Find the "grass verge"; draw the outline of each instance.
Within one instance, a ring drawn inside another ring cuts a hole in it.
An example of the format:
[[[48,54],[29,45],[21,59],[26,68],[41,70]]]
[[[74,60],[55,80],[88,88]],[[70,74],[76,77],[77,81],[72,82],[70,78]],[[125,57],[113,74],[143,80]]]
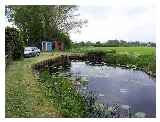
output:
[[[5,93],[6,99],[5,97],[6,102],[5,107],[5,116],[8,117],[59,117],[61,116],[57,111],[54,106],[50,103],[44,94],[41,86],[37,80],[37,78],[33,76],[31,65],[43,60],[50,58],[54,58],[54,57],[58,56],[58,54],[54,54],[54,55],[50,53],[43,53],[38,57],[28,58],[17,61],[14,61],[9,64],[6,68],[5,85]]]

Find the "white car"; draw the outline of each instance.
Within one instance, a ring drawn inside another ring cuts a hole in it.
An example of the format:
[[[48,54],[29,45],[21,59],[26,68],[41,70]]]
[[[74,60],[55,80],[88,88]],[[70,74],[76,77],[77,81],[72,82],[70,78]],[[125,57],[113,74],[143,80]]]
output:
[[[36,47],[25,47],[24,52],[24,57],[26,57],[39,56],[40,54],[40,49],[39,49]]]

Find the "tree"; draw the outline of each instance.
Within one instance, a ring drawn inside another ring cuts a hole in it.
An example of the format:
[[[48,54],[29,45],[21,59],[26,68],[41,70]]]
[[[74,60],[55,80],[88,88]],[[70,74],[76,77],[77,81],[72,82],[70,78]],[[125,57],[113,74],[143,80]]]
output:
[[[119,40],[108,40],[106,44],[107,46],[112,47],[118,47],[119,45]]]
[[[20,30],[25,40],[25,42],[27,45],[40,42],[43,40],[49,40],[57,37],[59,33],[59,32],[68,33],[71,31],[78,31],[83,25],[84,24],[88,22],[85,20],[75,18],[79,15],[73,13],[76,11],[78,7],[79,6],[67,5],[54,5],[52,6],[7,6],[6,9],[6,15],[9,21],[12,21]]]
[[[97,41],[95,44],[95,46],[99,46],[98,47],[102,46],[100,41]]]
[[[57,36],[56,40],[59,40],[63,42],[64,43],[64,47],[65,49],[69,49],[71,47],[72,43],[72,41],[70,39],[68,34],[63,32],[59,32]]]
[[[120,40],[119,44],[120,42],[120,46],[125,46],[126,47],[127,46],[127,42],[123,40]]]
[[[6,8],[6,15],[8,18],[8,20],[13,22],[17,27],[20,31],[24,39],[26,45],[28,45],[33,42],[36,43],[34,42],[38,41],[41,37],[42,39],[43,31],[40,15],[41,12],[40,9],[35,6],[29,6],[31,7],[23,6],[8,6],[8,8]]]

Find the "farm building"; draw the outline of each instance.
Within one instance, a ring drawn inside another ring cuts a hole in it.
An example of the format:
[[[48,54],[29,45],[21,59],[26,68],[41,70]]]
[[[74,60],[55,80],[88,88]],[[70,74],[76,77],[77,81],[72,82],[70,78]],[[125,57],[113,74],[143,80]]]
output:
[[[42,41],[42,51],[46,51],[50,52],[55,49],[57,49],[61,51],[65,50],[64,49],[64,43],[60,41]]]
[[[49,52],[53,50],[53,46],[52,42],[48,41],[42,41],[42,51],[48,51]]]
[[[60,41],[54,41],[55,50],[56,49],[63,51],[64,51],[64,43]]]

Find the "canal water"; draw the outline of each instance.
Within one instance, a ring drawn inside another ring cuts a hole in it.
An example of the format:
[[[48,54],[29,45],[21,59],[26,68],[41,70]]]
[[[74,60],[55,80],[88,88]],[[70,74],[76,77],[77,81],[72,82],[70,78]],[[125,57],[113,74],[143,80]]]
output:
[[[116,103],[122,105],[127,105],[131,107],[131,111],[135,113],[138,112],[142,112],[146,114],[146,117],[155,117],[156,115],[156,80],[145,73],[141,71],[140,71],[125,69],[118,67],[114,67],[105,65],[101,66],[94,65],[88,65],[87,63],[83,62],[71,62],[70,68],[67,70],[63,72],[68,73],[70,73],[73,78],[79,76],[88,81],[87,88],[90,91],[92,91],[97,94],[97,98],[98,102],[108,105],[112,105]]]

